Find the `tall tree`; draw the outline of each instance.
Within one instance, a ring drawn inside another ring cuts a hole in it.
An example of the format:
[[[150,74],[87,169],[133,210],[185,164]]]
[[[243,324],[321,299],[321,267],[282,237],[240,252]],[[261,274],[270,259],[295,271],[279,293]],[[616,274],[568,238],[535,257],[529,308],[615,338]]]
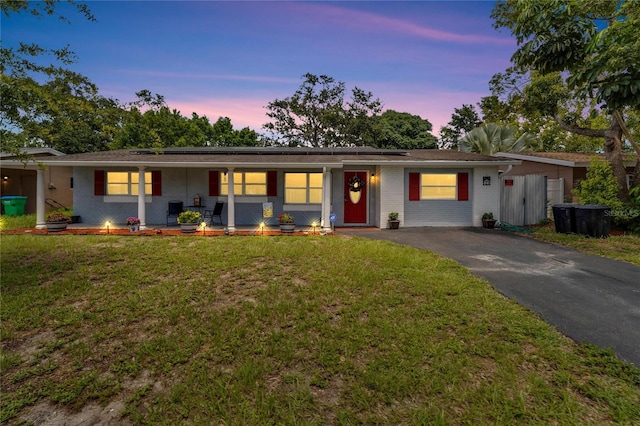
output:
[[[378,148],[393,149],[432,149],[437,148],[437,138],[431,134],[432,129],[432,125],[428,120],[423,119],[419,116],[404,112],[399,112],[392,110],[386,110],[382,114],[371,119],[372,125],[372,138],[368,141],[367,145]]]
[[[508,28],[516,38],[518,47],[511,60],[520,74],[535,70],[543,76],[554,73],[561,72],[565,74],[570,88],[586,97],[592,97],[610,113],[611,119],[607,129],[586,128],[567,122],[544,90],[545,80],[539,80],[537,85],[530,89],[541,94],[547,113],[553,116],[563,129],[586,136],[604,138],[604,150],[620,188],[620,198],[629,199],[622,153],[622,134],[626,134],[639,156],[633,185],[640,185],[640,147],[633,139],[625,124],[622,109],[627,108],[640,109],[640,44],[637,35],[640,24],[640,2],[633,0],[606,1],[560,0],[550,0],[531,2],[516,0],[502,0],[497,2],[492,13],[496,28]]]
[[[463,104],[461,108],[455,108],[450,121],[448,122],[447,126],[442,126],[440,130],[440,148],[458,150],[458,142],[464,135],[482,124],[482,121],[474,107],[471,105]]]
[[[367,118],[379,113],[382,105],[378,99],[373,99],[373,95],[356,87],[352,92],[351,100],[345,104],[345,82],[338,82],[332,77],[308,73],[303,76],[303,82],[293,95],[284,99],[276,99],[267,105],[267,116],[273,120],[262,127],[270,133],[274,143],[292,146],[330,147],[361,144],[367,131],[368,122]]]
[[[2,150],[19,153],[23,146],[47,146],[71,153],[104,149],[109,141],[114,128],[120,116],[117,101],[99,96],[97,87],[87,78],[69,69],[76,59],[74,54],[67,46],[56,49],[45,49],[36,44],[25,41],[14,47],[1,46],[0,51],[0,99],[0,131]],[[57,16],[64,21],[69,22],[67,18],[57,13],[58,1],[32,2],[17,0],[0,2],[2,13],[8,18],[15,13],[28,13],[39,18],[46,16]],[[90,21],[94,20],[86,5],[75,1],[69,1],[82,16]]]
[[[183,117],[179,111],[169,109],[162,95],[154,94],[147,90],[142,90],[136,93],[136,100],[128,104],[123,117],[121,126],[115,133],[110,149],[141,148],[189,147],[208,146],[259,146],[261,143],[256,132],[247,128],[240,130],[235,130],[229,117],[220,117],[216,123],[211,124],[206,116],[201,117],[193,112],[191,118]]]
[[[499,152],[519,152],[536,148],[536,140],[526,132],[516,139],[514,129],[496,124],[490,123],[474,129],[461,138],[459,142],[459,147],[461,151],[468,152],[473,152],[488,155],[492,155]]]

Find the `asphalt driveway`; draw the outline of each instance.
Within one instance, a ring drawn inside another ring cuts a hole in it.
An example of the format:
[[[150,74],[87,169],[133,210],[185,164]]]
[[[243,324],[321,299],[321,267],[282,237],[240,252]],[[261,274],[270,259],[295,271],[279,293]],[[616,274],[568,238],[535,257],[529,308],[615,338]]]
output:
[[[398,230],[374,230],[350,231],[349,234],[374,239],[386,240],[431,251],[456,261],[470,269],[472,273],[487,280],[501,293],[539,314],[542,318],[575,341],[583,341],[605,348],[612,348],[619,357],[640,366],[640,267],[627,263],[579,253],[575,250],[541,242],[504,231],[475,228],[405,228]]]

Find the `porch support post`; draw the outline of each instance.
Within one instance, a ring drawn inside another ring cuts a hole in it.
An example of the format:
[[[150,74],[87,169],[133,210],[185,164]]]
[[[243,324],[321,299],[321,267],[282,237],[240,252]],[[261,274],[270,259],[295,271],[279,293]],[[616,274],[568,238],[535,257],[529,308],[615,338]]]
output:
[[[228,224],[227,228],[229,233],[232,233],[236,231],[235,222],[235,205],[234,182],[234,168],[227,168],[228,176]]]
[[[37,170],[36,193],[36,229],[46,229],[45,208],[45,183],[44,168],[39,166]]]
[[[140,230],[146,229],[146,220],[145,189],[145,166],[139,166],[138,171],[139,176],[138,181],[138,217],[140,220]]]
[[[324,167],[323,170],[322,203],[321,212],[321,225],[323,234],[328,234],[333,232],[330,221],[331,205],[331,169],[328,167]]]

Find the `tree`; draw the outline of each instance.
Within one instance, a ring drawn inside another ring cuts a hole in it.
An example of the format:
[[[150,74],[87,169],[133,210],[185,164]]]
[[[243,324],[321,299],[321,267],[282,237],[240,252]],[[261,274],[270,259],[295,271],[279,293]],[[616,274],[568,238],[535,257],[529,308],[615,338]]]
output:
[[[545,113],[553,116],[561,127],[568,131],[586,136],[604,138],[604,151],[619,185],[620,197],[625,200],[629,198],[622,155],[622,137],[624,133],[639,156],[633,185],[640,185],[640,147],[633,139],[625,124],[622,109],[627,108],[640,109],[640,43],[637,36],[640,20],[640,2],[631,0],[607,1],[556,0],[552,1],[529,2],[514,0],[500,0],[492,12],[496,28],[508,28],[516,38],[518,47],[512,58],[516,71],[522,73],[537,71],[543,76],[561,72],[566,75],[569,88],[585,98],[591,97],[608,111],[611,117],[608,129],[585,128],[565,121],[547,92],[541,91]],[[538,90],[546,83],[540,79],[531,90]]]
[[[0,107],[1,138],[2,150],[18,154],[25,146],[47,146],[69,153],[81,152],[104,149],[109,141],[114,127],[119,119],[117,101],[99,96],[97,87],[87,78],[66,68],[75,62],[75,56],[68,46],[58,49],[45,49],[35,44],[21,42],[18,47],[0,47],[0,96],[2,100]],[[37,17],[56,15],[64,21],[69,22],[67,18],[56,13],[58,1],[32,2],[18,0],[0,3],[1,10],[7,18],[16,13],[29,13]],[[69,1],[89,21],[95,20],[85,5],[74,1]]]
[[[441,127],[440,132],[440,148],[447,149],[458,149],[458,141],[467,133],[481,125],[482,121],[475,109],[472,105],[463,104],[461,108],[455,108],[451,119],[446,126]]]
[[[472,130],[460,139],[459,144],[460,150],[466,152],[473,152],[488,155],[492,155],[498,152],[518,152],[535,148],[536,144],[535,140],[527,132],[516,139],[514,130],[509,127],[491,123]]]
[[[399,112],[392,110],[387,110],[380,115],[371,118],[373,131],[372,138],[368,141],[367,145],[378,148],[393,149],[432,149],[437,148],[437,138],[431,134],[432,124],[427,120],[423,119],[419,116],[404,112]]]
[[[378,99],[373,99],[373,95],[356,87],[352,92],[351,102],[344,104],[345,82],[337,82],[332,77],[308,73],[303,76],[304,81],[292,96],[281,100],[277,99],[267,105],[267,116],[273,120],[263,126],[271,135],[275,143],[292,146],[330,147],[337,146],[362,145],[369,127],[368,118],[379,113],[382,105]]]
[[[257,146],[261,144],[256,132],[247,128],[238,131],[233,128],[231,121],[228,117],[220,117],[217,122],[212,125],[206,116],[201,117],[193,112],[191,118],[183,117],[179,111],[169,109],[162,95],[157,94],[153,95],[147,90],[142,90],[136,93],[136,100],[128,104],[123,117],[121,126],[115,134],[109,149],[144,148],[150,148],[159,149],[167,147],[229,146]]]
[[[493,76],[489,84],[492,95],[481,99],[479,106],[487,122],[510,126],[520,133],[526,132],[532,135],[539,143],[538,149],[545,151],[561,151],[594,153],[602,149],[602,143],[597,139],[565,131],[558,123],[552,114],[545,112],[546,106],[529,102],[533,100],[524,94],[531,94],[527,88],[533,78],[541,78],[537,72],[521,74],[511,68],[503,73],[498,73]],[[556,94],[550,97],[554,106],[565,121],[585,127],[606,128],[606,116],[594,105],[586,100],[581,100],[567,88],[562,79],[558,78],[555,82],[545,89]],[[558,73],[544,77],[554,79]]]

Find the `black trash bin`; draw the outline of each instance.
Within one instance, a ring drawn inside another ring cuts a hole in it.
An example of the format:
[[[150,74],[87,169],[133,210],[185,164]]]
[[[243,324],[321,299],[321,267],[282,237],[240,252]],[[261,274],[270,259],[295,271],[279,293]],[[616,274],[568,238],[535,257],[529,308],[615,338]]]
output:
[[[575,209],[576,225],[577,233],[588,236],[598,238],[608,237],[610,234],[610,224],[611,222],[610,207],[605,205],[578,205]]]
[[[577,233],[576,223],[575,208],[579,205],[575,204],[564,204],[554,204],[552,207],[555,227],[556,233]]]

